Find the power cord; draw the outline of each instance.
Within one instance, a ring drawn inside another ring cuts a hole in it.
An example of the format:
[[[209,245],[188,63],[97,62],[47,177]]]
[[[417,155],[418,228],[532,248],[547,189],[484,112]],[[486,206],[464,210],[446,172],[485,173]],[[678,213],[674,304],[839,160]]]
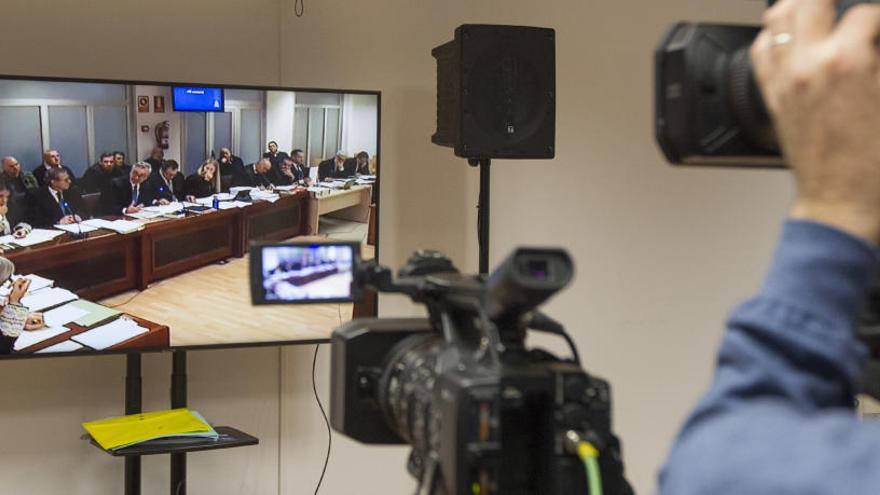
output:
[[[329,459],[332,445],[332,433],[329,421],[324,408],[319,397],[316,386],[316,363],[320,344],[316,344],[315,351],[313,358],[312,369],[312,382],[314,395],[326,425],[328,436],[328,442],[327,451],[321,474],[317,485],[314,494],[317,495],[321,486],[323,480],[329,463]]]

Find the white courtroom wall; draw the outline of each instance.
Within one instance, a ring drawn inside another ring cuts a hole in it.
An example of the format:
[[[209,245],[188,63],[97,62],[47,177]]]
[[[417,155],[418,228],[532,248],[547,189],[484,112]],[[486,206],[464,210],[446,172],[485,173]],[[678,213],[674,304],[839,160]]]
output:
[[[155,137],[155,127],[165,121],[169,122],[169,136],[168,149],[163,150],[165,159],[173,159],[181,163],[182,113],[172,111],[172,94],[170,86],[154,86],[134,85],[133,107],[130,111],[136,115],[137,152],[135,157],[126,157],[129,164],[149,158],[152,149],[157,145]],[[149,112],[138,112],[137,105],[137,99],[141,96],[149,96]],[[164,112],[154,112],[154,96],[164,96]],[[148,126],[147,132],[142,131],[141,126]]]
[[[378,130],[377,126],[378,108],[378,98],[373,95],[347,94],[343,97],[342,148],[352,157],[361,151],[366,151],[372,157],[376,156]]]
[[[295,93],[288,91],[266,91],[266,129],[267,141],[272,140],[278,142],[279,150],[289,153],[293,146],[293,117],[295,109]],[[267,143],[263,143],[264,149]]]
[[[429,143],[435,124],[435,66],[430,49],[452,38],[454,27],[467,22],[549,26],[557,30],[557,158],[552,161],[496,161],[492,181],[492,263],[520,244],[562,245],[573,254],[579,273],[573,285],[546,308],[572,331],[588,370],[610,379],[614,388],[616,428],[623,438],[628,472],[639,493],[651,493],[656,472],[682,419],[707,385],[724,314],[758,284],[792,193],[787,175],[776,171],[676,169],[664,163],[652,139],[652,49],[669,22],[680,19],[755,23],[764,2],[673,0],[662,2],[607,2],[506,0],[429,2],[399,0],[306,2],[305,17],[295,18],[292,0],[256,0],[245,7],[231,0],[178,2],[163,0],[145,5],[101,0],[87,4],[9,1],[4,4],[8,42],[0,45],[5,72],[20,74],[372,89],[382,91],[381,157],[383,176],[380,222],[380,260],[397,268],[417,247],[445,250],[462,269],[475,270],[477,173],[448,150]],[[311,348],[198,351],[190,354],[190,404],[218,423],[237,426],[261,438],[259,447],[189,456],[189,494],[311,494],[320,472],[327,437],[310,387]],[[121,412],[123,359],[119,357],[0,362],[0,397],[2,493],[118,494],[123,464],[80,441],[78,422]],[[365,447],[337,435],[322,494],[410,494],[413,486],[404,468],[406,449]],[[168,355],[145,358],[147,407],[167,405]],[[156,457],[144,461],[145,494],[167,493],[167,459]],[[215,13],[212,25],[233,25],[239,33],[261,32],[263,36],[193,36],[206,11]],[[418,314],[418,310],[400,298],[381,299],[384,314]],[[328,354],[325,348],[318,357],[318,390],[327,404]]]

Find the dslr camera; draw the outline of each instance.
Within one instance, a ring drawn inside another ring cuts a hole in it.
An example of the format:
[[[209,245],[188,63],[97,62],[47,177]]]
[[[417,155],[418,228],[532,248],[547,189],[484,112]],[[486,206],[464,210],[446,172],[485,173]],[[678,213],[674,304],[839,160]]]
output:
[[[771,120],[755,80],[748,50],[761,28],[756,26],[680,22],[671,27],[662,38],[655,52],[655,132],[658,143],[668,161],[672,164],[777,168],[785,166]],[[876,3],[877,0],[841,0],[838,5],[838,16],[854,5],[860,3]]]
[[[254,302],[322,302],[326,300],[351,300],[365,289],[405,295],[427,308],[427,318],[370,318],[353,320],[334,330],[331,340],[331,388],[330,419],[333,429],[365,444],[409,444],[412,448],[406,468],[418,481],[418,494],[432,495],[633,494],[624,476],[620,442],[611,429],[611,392],[608,382],[584,371],[572,342],[562,326],[536,308],[568,284],[573,275],[573,263],[565,251],[558,249],[517,249],[488,277],[461,274],[443,254],[430,251],[416,252],[394,278],[389,268],[357,259],[357,245],[343,244],[260,246],[252,250],[251,269]],[[528,330],[550,332],[568,340],[574,357],[565,358],[525,345]]]

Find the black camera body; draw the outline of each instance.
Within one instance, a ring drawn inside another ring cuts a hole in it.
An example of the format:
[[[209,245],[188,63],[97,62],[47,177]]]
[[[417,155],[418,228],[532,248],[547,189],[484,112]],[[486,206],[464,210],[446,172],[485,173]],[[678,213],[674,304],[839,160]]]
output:
[[[655,51],[655,133],[657,141],[667,160],[672,164],[746,167],[783,168],[785,164],[773,126],[755,78],[748,51],[761,28],[756,26],[680,22],[674,25],[664,35]],[[837,7],[838,17],[855,4],[876,3],[880,0],[841,0]]]
[[[608,383],[585,372],[575,360],[561,359],[543,350],[525,348],[526,328],[560,332],[562,327],[534,309],[566,284],[572,276],[571,260],[562,250],[517,250],[487,281],[458,273],[449,261],[434,252],[417,254],[392,283],[388,270],[371,264],[359,272],[358,283],[381,291],[401,292],[428,306],[428,319],[358,319],[341,326],[332,334],[331,425],[338,431],[367,444],[411,444],[408,471],[420,481],[419,494],[566,494],[587,492],[587,480],[583,464],[566,446],[566,433],[574,431],[597,447],[604,494],[632,494],[632,490],[624,477],[619,442],[611,430],[611,395]]]

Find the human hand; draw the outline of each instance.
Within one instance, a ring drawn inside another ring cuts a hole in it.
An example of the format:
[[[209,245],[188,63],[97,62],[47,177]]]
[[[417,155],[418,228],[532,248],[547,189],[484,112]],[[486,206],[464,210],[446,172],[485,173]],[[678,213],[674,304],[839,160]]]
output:
[[[164,199],[159,199],[158,202],[159,205],[167,205],[171,203],[168,200],[163,198]]]
[[[757,78],[769,111],[773,117],[781,146],[795,176],[798,192],[791,217],[827,223],[873,243],[880,241],[880,142],[876,137],[880,130],[880,54],[876,45],[880,31],[880,6],[865,4],[853,6],[835,25],[835,0],[782,0],[764,14],[764,28],[752,46],[751,55]]]
[[[66,215],[60,219],[59,224],[66,225],[70,224],[75,222],[75,221],[72,215]]]
[[[30,279],[24,278],[19,278],[12,283],[12,286],[7,300],[11,303],[20,303],[21,298],[25,296],[28,290],[31,283]]]
[[[186,201],[191,203],[195,203],[196,199],[195,196],[191,195],[187,195],[185,199]]]
[[[143,207],[143,205],[130,205],[125,209],[125,213],[136,213],[140,212]]]
[[[43,314],[41,313],[32,313],[28,315],[25,325],[25,329],[30,331],[37,330],[45,326]]]
[[[19,239],[25,238],[28,234],[27,230],[23,228],[19,228],[19,229],[14,230],[13,235],[14,238]]]

